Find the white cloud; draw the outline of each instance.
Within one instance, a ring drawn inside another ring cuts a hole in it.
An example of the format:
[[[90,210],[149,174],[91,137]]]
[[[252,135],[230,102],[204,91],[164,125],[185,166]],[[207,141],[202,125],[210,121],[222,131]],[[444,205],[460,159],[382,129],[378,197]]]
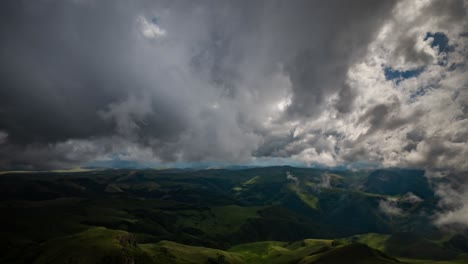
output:
[[[145,37],[149,39],[153,39],[158,38],[165,37],[167,33],[165,29],[162,28],[157,24],[147,20],[144,16],[141,15],[137,17],[137,23],[139,27],[141,34]]]
[[[468,53],[467,39],[457,35],[463,31],[463,26],[446,28],[441,18],[427,19],[427,11],[430,1],[401,1],[394,10],[393,17],[382,28],[375,41],[370,44],[367,55],[348,71],[348,83],[357,93],[353,111],[348,116],[335,119],[330,108],[328,119],[321,124],[314,122],[313,128],[321,127],[339,132],[346,140],[336,141],[341,153],[336,153],[337,160],[352,158],[356,161],[374,161],[388,167],[395,166],[408,166],[468,169],[468,162],[464,158],[468,152],[468,145],[461,141],[456,142],[454,138],[467,138],[460,136],[468,133],[467,113],[462,112],[468,99],[468,75],[466,65],[460,65],[454,70],[450,70],[448,66],[439,65],[436,59],[425,60],[428,58],[437,57],[436,50],[430,47],[430,40],[423,41],[427,32],[443,32],[449,37],[450,43],[455,49],[447,55],[448,65],[465,60]],[[424,65],[424,71],[418,76],[403,80],[398,84],[385,78],[383,68],[388,67],[402,71],[411,69]],[[384,106],[383,114],[365,122],[359,122],[360,118],[379,105]],[[416,131],[425,136],[418,141],[409,140],[407,134]],[[406,40],[408,46],[402,47],[402,38]],[[454,101],[454,94],[458,95]]]
[[[379,209],[384,213],[390,216],[403,216],[403,210],[397,206],[396,202],[391,200],[380,200],[379,203]]]
[[[319,184],[320,187],[325,188],[330,188],[331,186],[331,182],[330,184],[331,176],[327,173],[325,173],[321,175],[321,180]]]
[[[296,185],[299,185],[299,179],[295,176],[293,175],[289,172],[285,173],[287,174],[287,180],[293,181]]]
[[[468,201],[468,191],[465,189],[456,191],[454,187],[447,184],[440,184],[436,186],[436,193],[441,199],[439,204],[441,211],[436,215],[435,224],[442,226],[454,224],[463,224],[468,226],[468,203],[465,201]]]
[[[401,199],[402,201],[411,203],[412,204],[418,203],[423,201],[423,199],[416,195],[411,192],[407,192]]]
[[[277,105],[278,110],[282,112],[291,104],[291,99],[292,98],[288,97],[286,98],[285,98],[279,101]]]
[[[440,215],[440,217],[436,220],[435,224],[439,225],[461,224],[468,225],[468,205],[464,204],[462,207],[456,210],[446,212],[446,213]]]

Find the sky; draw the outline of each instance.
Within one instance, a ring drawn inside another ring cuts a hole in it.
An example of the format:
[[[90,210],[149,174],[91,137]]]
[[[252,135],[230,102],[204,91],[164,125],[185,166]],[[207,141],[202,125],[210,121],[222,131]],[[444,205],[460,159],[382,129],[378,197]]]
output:
[[[350,168],[381,167],[421,168],[435,172],[468,170],[468,0],[431,0],[281,1],[213,1],[35,0],[4,0],[0,5],[0,170],[49,170],[100,164],[142,164],[146,166],[160,166],[208,164],[248,164],[252,165],[279,164]]]

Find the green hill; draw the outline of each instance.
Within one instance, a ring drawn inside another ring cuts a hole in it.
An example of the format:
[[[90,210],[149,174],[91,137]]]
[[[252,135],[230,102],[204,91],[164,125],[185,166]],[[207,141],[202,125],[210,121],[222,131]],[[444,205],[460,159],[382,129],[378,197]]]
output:
[[[233,247],[226,251],[212,248],[191,246],[169,241],[162,241],[152,244],[138,244],[132,234],[124,231],[112,230],[96,227],[74,235],[52,239],[40,245],[36,250],[37,255],[31,257],[30,263],[40,264],[45,263],[51,264],[58,263],[119,263],[173,263],[177,264],[218,263],[250,263],[254,264],[267,263],[277,264],[298,263],[344,263],[381,263],[399,263],[394,259],[387,256],[379,250],[373,249],[361,243],[341,243],[333,240],[307,239],[295,242],[286,242],[270,241],[241,244]]]
[[[364,254],[363,246],[347,249],[349,245],[359,243],[409,262],[424,260],[445,263],[452,261],[463,261],[468,251],[467,232],[460,232],[455,236],[433,225],[431,216],[438,211],[438,199],[430,191],[422,172],[417,170],[379,170],[371,172],[298,168],[278,166],[274,167],[233,170],[220,169],[200,170],[128,170],[124,169],[68,172],[5,173],[0,175],[0,209],[3,216],[0,220],[0,263],[71,263],[126,262],[153,263],[157,257],[184,262],[195,260],[204,262],[281,263],[323,261],[334,261],[334,250],[356,250]],[[370,250],[367,257],[381,261],[392,261]],[[390,214],[381,208],[383,202],[394,207],[399,214]],[[308,238],[323,238],[314,241]]]
[[[379,264],[402,263],[394,258],[390,257],[378,250],[371,248],[364,244],[358,243],[353,243],[347,245],[339,246],[323,253],[306,257],[297,263],[300,264],[311,264],[315,263],[319,264],[338,264],[342,263],[355,264]]]
[[[54,239],[46,242],[39,247],[40,252],[34,263],[38,264],[71,263],[151,263],[148,256],[137,244],[132,235],[126,232],[106,229],[101,227],[96,227],[75,235]]]

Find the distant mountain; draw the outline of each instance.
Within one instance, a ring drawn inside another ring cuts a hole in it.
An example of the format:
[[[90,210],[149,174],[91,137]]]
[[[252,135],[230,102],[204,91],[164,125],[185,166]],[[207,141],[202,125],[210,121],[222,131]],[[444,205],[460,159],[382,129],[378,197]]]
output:
[[[434,197],[434,193],[429,184],[428,180],[424,175],[424,171],[420,170],[414,170],[395,169],[391,170],[377,170],[371,173],[367,178],[364,184],[364,190],[365,192],[389,195],[403,195],[407,193],[412,193],[424,199]]]

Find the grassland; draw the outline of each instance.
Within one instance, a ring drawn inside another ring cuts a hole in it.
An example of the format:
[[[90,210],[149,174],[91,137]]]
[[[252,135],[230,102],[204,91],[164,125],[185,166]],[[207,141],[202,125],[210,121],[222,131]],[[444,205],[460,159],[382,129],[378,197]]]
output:
[[[207,263],[226,263],[239,264],[244,263],[251,264],[270,263],[274,264],[293,263],[342,263],[342,261],[349,261],[346,263],[396,263],[396,261],[377,250],[372,249],[363,244],[342,244],[332,240],[312,239],[307,239],[295,242],[289,242],[267,241],[237,245],[227,250],[222,250],[204,247],[189,246],[170,241],[161,241],[157,243],[138,244],[131,234],[124,231],[111,230],[104,228],[98,227],[89,229],[77,234],[53,239],[42,244],[38,254],[33,263],[39,264],[48,263],[166,263],[188,264]]]
[[[464,263],[468,249],[468,233],[443,233],[431,224],[430,216],[437,208],[437,199],[425,190],[423,202],[411,203],[405,200],[406,191],[416,193],[422,180],[401,182],[400,171],[396,181],[392,183],[392,172],[364,173],[283,167],[270,167],[239,170],[101,170],[87,171],[7,173],[0,175],[0,209],[2,213],[0,220],[0,263],[233,263],[342,263],[345,255],[347,263],[394,263],[396,258],[407,263]],[[381,200],[390,199],[406,213],[402,217],[390,216],[378,208]],[[289,172],[297,178],[294,182],[286,177]],[[326,174],[330,182],[323,184]],[[372,182],[367,176],[372,175]]]
[[[136,262],[141,263],[150,263],[148,256],[139,248],[131,234],[123,231],[111,230],[100,227],[92,228],[81,233],[75,235],[53,239],[44,243],[40,247],[40,251],[39,255],[34,262],[38,264],[71,263],[132,263]]]

